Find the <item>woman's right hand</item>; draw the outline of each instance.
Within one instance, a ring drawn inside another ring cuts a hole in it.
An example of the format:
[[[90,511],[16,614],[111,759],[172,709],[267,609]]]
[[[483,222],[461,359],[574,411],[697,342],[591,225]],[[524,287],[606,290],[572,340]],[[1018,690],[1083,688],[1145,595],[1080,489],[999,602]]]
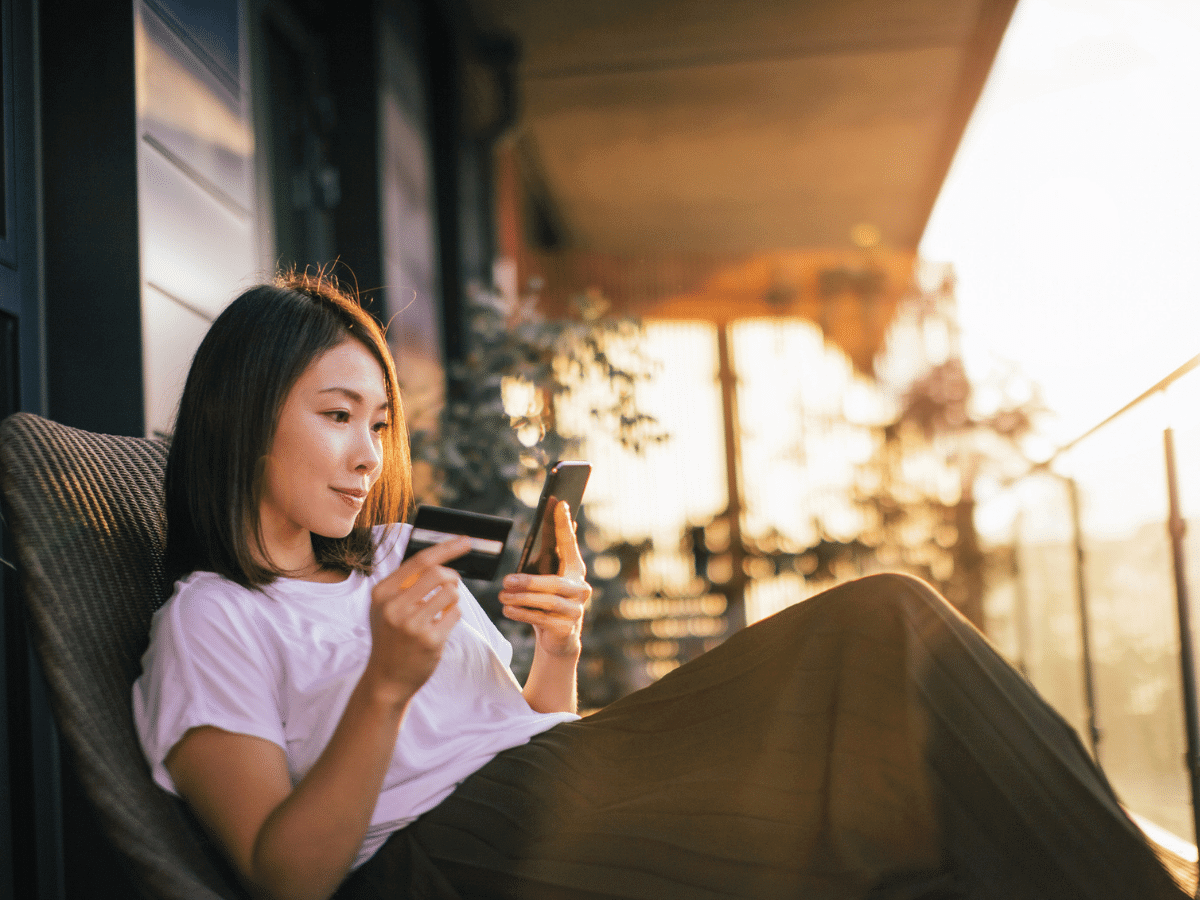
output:
[[[419,551],[373,588],[370,616],[372,648],[364,676],[393,703],[405,703],[433,673],[452,629],[462,615],[458,607],[459,575],[443,564],[462,555],[470,549],[470,539],[458,537]]]

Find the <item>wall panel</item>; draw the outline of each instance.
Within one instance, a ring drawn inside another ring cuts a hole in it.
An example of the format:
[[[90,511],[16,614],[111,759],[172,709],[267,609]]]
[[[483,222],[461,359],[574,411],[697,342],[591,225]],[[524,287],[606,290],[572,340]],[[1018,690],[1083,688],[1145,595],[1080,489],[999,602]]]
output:
[[[143,359],[146,432],[169,433],[188,364],[208,324],[240,290],[263,279],[264,271],[255,180],[255,143],[250,111],[243,0],[197,3],[182,0],[140,0],[136,20],[138,203],[142,297]]]

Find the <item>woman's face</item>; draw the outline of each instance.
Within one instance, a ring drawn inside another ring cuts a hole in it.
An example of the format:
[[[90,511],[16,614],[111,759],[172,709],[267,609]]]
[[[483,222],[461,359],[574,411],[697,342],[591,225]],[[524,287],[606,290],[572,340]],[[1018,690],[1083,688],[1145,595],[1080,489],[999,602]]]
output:
[[[285,571],[308,568],[312,561],[311,533],[333,538],[349,535],[366,497],[381,472],[383,432],[388,426],[388,403],[383,371],[371,352],[357,340],[347,339],[312,362],[295,383],[282,406],[273,443],[267,455],[259,510],[264,548],[270,558],[264,561]]]

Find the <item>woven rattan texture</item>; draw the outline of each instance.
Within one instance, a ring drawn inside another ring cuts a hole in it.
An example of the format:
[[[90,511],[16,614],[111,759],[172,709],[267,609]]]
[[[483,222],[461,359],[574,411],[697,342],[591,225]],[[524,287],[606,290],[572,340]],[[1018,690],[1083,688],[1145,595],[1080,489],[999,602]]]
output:
[[[0,422],[0,484],[5,502],[6,527],[16,556],[31,632],[52,693],[55,716],[80,777],[114,845],[128,857],[138,884],[149,898],[242,898],[220,860],[178,800],[154,785],[138,744],[132,719],[130,690],[138,673],[153,611],[165,600],[163,479],[167,448],[162,441],[88,433],[20,412]]]

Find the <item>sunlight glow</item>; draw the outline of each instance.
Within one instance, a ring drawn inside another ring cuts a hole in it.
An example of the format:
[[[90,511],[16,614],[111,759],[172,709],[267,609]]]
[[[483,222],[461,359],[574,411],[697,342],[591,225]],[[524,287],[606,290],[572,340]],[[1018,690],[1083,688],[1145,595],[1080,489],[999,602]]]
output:
[[[1200,83],[1200,5],[1188,0],[1020,0],[981,98],[936,205],[921,246],[923,257],[951,262],[957,271],[964,357],[973,379],[1013,363],[1037,384],[1054,415],[1044,426],[1053,443],[1062,443],[1087,429],[1200,351],[1200,307],[1194,262],[1200,239],[1200,181],[1194,171],[1200,153],[1200,119],[1192,113]]]
[[[1200,149],[1200,121],[1192,112],[1200,82],[1200,6],[1190,0],[1020,0],[984,91],[924,235],[921,254],[955,266],[964,363],[974,381],[1018,371],[1034,385],[1053,414],[1040,423],[1040,451],[1025,449],[1041,459],[1087,432],[1088,436],[1054,458],[1052,468],[981,504],[976,522],[987,541],[1012,548],[1010,575],[991,594],[988,632],[1081,735],[1089,732],[1081,659],[1083,634],[1088,636],[1100,727],[1099,758],[1124,803],[1154,821],[1141,823],[1161,840],[1193,832],[1184,765],[1174,575],[1168,530],[1163,428],[1174,418],[1185,515],[1196,515],[1195,417],[1196,373],[1091,432],[1096,425],[1200,353],[1200,307],[1194,261],[1200,240],[1200,183],[1194,168]],[[1187,580],[1200,578],[1193,562]]]
[[[639,408],[655,416],[669,438],[665,443],[648,446],[641,455],[624,450],[608,431],[589,416],[590,400],[586,387],[559,411],[565,429],[584,438],[587,456],[594,466],[586,500],[589,520],[607,540],[639,541],[650,537],[667,546],[676,543],[687,526],[708,521],[726,506],[721,402],[717,376],[716,336],[712,324],[696,322],[651,322],[646,325],[643,349],[650,359],[668,361],[651,381],[637,386]]]

